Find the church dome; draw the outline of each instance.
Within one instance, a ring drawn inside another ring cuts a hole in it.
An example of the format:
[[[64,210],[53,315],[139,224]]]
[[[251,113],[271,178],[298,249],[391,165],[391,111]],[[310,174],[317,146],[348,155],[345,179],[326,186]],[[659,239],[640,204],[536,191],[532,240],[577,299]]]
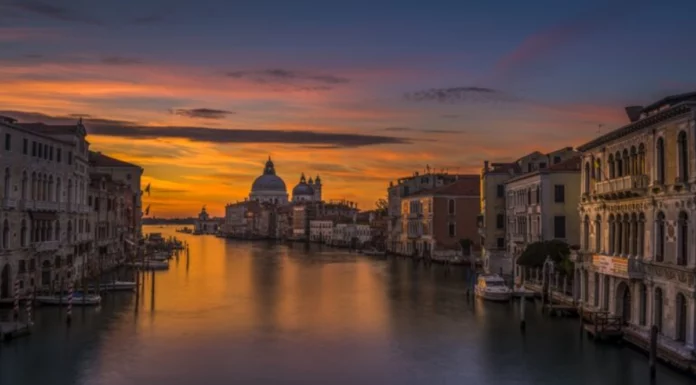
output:
[[[293,196],[306,195],[314,195],[314,189],[306,182],[304,174],[302,174],[300,181],[301,182],[294,187],[292,192]]]
[[[284,182],[281,178],[276,175],[273,163],[269,157],[265,167],[263,175],[256,178],[252,185],[251,192],[269,191],[286,192],[286,186]]]

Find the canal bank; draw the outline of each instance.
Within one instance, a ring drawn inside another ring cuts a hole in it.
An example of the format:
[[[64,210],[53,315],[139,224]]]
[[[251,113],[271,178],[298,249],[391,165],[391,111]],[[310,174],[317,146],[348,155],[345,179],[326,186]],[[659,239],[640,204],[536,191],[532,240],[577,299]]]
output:
[[[0,347],[0,384],[112,385],[268,383],[291,384],[357,384],[372,383],[405,384],[442,383],[499,384],[557,384],[561,377],[564,384],[648,384],[646,357],[630,349],[600,345],[579,336],[577,320],[554,319],[542,316],[538,307],[527,306],[525,334],[520,333],[518,304],[486,303],[466,298],[465,268],[419,264],[407,259],[376,260],[342,250],[228,240],[214,237],[178,235],[190,243],[190,264],[183,258],[172,260],[169,271],[155,272],[156,298],[152,302],[150,273],[145,278],[145,289],[137,302],[134,295],[119,292],[104,298],[101,308],[75,309],[71,328],[64,326],[65,309],[45,308],[36,310],[34,334]],[[691,383],[689,378],[659,364],[657,384],[679,385]],[[168,235],[169,228],[148,229]]]

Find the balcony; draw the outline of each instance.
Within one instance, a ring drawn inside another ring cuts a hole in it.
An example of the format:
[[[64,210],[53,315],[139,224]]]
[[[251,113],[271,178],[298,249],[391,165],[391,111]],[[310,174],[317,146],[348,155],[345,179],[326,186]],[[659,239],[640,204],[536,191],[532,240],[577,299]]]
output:
[[[520,243],[524,243],[527,241],[527,237],[526,234],[512,234],[510,237],[513,242]]]
[[[526,205],[515,205],[513,208],[514,213],[519,214],[527,213],[527,210],[528,206]]]
[[[7,210],[8,209],[13,209],[17,208],[18,201],[16,199],[4,198],[2,202],[3,202],[3,208]]]
[[[527,213],[530,214],[539,214],[540,212],[540,205],[538,204],[533,204],[528,206]]]
[[[642,279],[644,276],[644,267],[642,261],[631,258],[632,259],[604,255],[594,254],[592,257],[592,267],[598,272],[602,274],[610,275],[622,278],[635,279]]]
[[[39,242],[35,244],[35,248],[37,252],[51,251],[55,251],[59,249],[60,245],[61,244],[57,241],[47,241],[43,242]]]
[[[647,175],[630,175],[604,181],[597,182],[595,188],[597,195],[607,198],[622,198],[630,196],[640,195],[646,191],[649,185],[649,179]]]
[[[58,209],[58,203],[54,202],[34,202],[34,210],[39,211],[57,211]]]

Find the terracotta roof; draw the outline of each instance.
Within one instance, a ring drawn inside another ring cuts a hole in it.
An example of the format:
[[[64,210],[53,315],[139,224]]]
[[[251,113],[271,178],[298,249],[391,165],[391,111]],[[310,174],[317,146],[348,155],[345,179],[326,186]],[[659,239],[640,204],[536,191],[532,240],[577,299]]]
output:
[[[508,173],[512,170],[516,173],[520,173],[522,170],[517,162],[512,162],[510,163],[493,163],[489,166],[491,166],[491,170],[486,171],[486,173]]]
[[[89,151],[89,162],[91,166],[98,167],[135,167],[140,168],[142,167],[114,158],[110,157],[99,152]]]
[[[453,195],[470,196],[480,196],[480,175],[460,175],[457,180],[450,184],[433,189],[423,191],[408,197],[427,196]]]
[[[581,171],[581,166],[582,160],[581,156],[575,156],[559,163],[551,165],[548,169],[549,172],[554,172],[575,171]]]

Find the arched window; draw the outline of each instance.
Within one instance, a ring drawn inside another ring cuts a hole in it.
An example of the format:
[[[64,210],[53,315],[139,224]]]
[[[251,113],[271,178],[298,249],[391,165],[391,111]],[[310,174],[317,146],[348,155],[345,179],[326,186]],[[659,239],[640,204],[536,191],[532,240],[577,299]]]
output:
[[[595,251],[599,253],[603,251],[602,244],[602,219],[600,215],[596,215],[595,232]]]
[[[73,184],[72,179],[69,179],[68,182],[68,191],[67,202],[69,203],[73,202]]]
[[[49,201],[50,202],[55,200],[54,189],[54,185],[53,176],[51,175],[48,180],[48,188],[47,201]]]
[[[72,221],[69,220],[68,222],[67,233],[67,241],[68,243],[72,243],[73,239],[73,230]]]
[[[678,150],[679,172],[679,177],[682,182],[687,182],[689,177],[689,163],[688,146],[687,135],[685,131],[681,131],[678,136]]]
[[[10,233],[9,224],[7,219],[5,219],[3,223],[2,238],[2,248],[5,249],[9,249],[10,247]]]
[[[590,163],[586,162],[584,170],[585,179],[584,177],[584,193],[590,194],[591,175],[591,172]]]
[[[60,221],[57,220],[55,226],[55,232],[54,237],[56,241],[60,241]]]
[[[612,179],[616,177],[615,173],[615,169],[614,158],[613,154],[610,154],[608,160],[609,178]]]
[[[643,143],[641,143],[638,148],[638,174],[643,175],[647,174],[646,173],[645,162],[646,152],[645,147]]]
[[[624,149],[622,159],[623,157],[623,175],[630,175],[631,173],[630,161],[628,149]]]
[[[656,179],[659,185],[665,183],[665,153],[664,142],[663,138],[659,138],[656,145]]]
[[[630,163],[631,175],[638,175],[640,174],[637,150],[635,146],[632,146],[630,152]]]
[[[583,242],[582,247],[585,251],[590,249],[590,221],[589,216],[586,215],[584,218],[583,229]]]
[[[688,308],[688,304],[685,297],[682,293],[678,293],[676,297],[676,340],[684,342],[686,339],[687,320]]]
[[[598,159],[595,161],[596,165],[596,171],[595,173],[597,182],[598,181],[602,181],[603,177],[603,173],[601,160],[599,159]]]
[[[654,318],[653,323],[657,326],[659,331],[662,332],[663,307],[663,297],[662,288],[656,287],[654,291]]]
[[[31,200],[36,200],[38,187],[37,179],[36,174],[35,172],[32,172],[31,181]]]
[[[60,177],[57,177],[56,182],[56,194],[55,201],[58,202],[62,202],[62,185]]]
[[[639,322],[643,327],[646,323],[647,309],[647,289],[645,284],[640,283],[639,288]]]
[[[593,295],[594,299],[594,305],[595,307],[599,307],[600,287],[600,277],[599,273],[595,272],[594,275],[594,291]]]
[[[616,177],[621,177],[625,174],[623,174],[624,168],[624,163],[622,159],[621,153],[617,151],[615,155],[615,160],[616,166],[615,164],[616,170]]]
[[[658,262],[663,262],[665,253],[665,234],[666,236],[665,227],[665,216],[663,212],[659,212],[657,216],[656,224],[655,245],[655,260]]]
[[[615,247],[616,245],[615,241],[616,235],[616,223],[615,218],[613,214],[610,214],[608,219],[609,221],[609,243],[608,247],[609,253],[613,255],[616,251]]]
[[[20,236],[20,243],[21,247],[26,247],[27,243],[27,238],[26,240],[27,234],[26,220],[25,222],[24,218],[21,223]]]
[[[448,204],[448,213],[452,215],[455,214],[455,200],[453,199],[449,199]]]
[[[23,171],[22,177],[21,194],[21,199],[23,200],[27,199],[27,188],[28,180],[26,171]]]
[[[5,170],[4,183],[4,196],[5,198],[9,198],[11,193],[11,175],[9,167],[8,166]]]
[[[688,216],[686,212],[683,211],[679,213],[679,223],[678,221],[679,230],[678,235],[679,239],[677,259],[677,265],[687,266],[688,262]]]

